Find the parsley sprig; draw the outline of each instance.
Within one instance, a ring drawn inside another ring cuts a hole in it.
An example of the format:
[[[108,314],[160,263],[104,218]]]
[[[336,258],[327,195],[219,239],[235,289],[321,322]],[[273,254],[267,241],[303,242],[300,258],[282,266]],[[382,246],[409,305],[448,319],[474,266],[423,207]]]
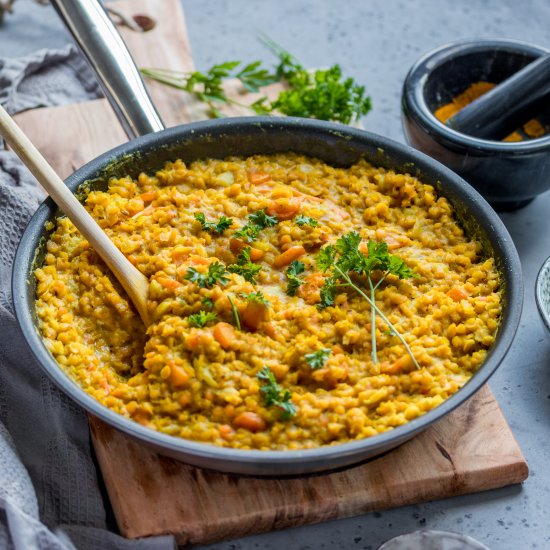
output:
[[[202,328],[208,323],[217,319],[217,314],[214,312],[208,312],[201,310],[197,313],[189,315],[188,320],[189,324],[194,327],[198,328]]]
[[[311,217],[303,215],[304,214],[299,214],[294,218],[294,222],[298,225],[301,226],[308,225],[312,227],[317,227],[319,223],[317,220]]]
[[[261,270],[261,266],[252,262],[250,258],[252,248],[248,247],[242,250],[237,258],[237,263],[229,265],[227,269],[229,272],[239,274],[247,281],[253,284],[256,284],[256,278]]]
[[[303,280],[299,277],[305,270],[305,266],[302,261],[297,260],[293,260],[288,267],[285,272],[286,277],[288,282],[286,291],[287,295],[291,296],[295,296],[298,289],[303,283]]]
[[[220,262],[216,262],[209,264],[207,274],[202,274],[193,267],[189,267],[184,277],[185,279],[195,283],[201,288],[212,288],[214,285],[219,284],[223,286],[226,285],[229,280],[227,276],[227,271],[225,265]]]
[[[211,117],[218,118],[223,116],[217,105],[233,103],[240,104],[237,102],[229,99],[223,87],[223,82],[230,78],[238,78],[249,92],[257,92],[262,87],[270,84],[278,80],[276,75],[261,67],[261,61],[252,62],[237,70],[242,65],[240,61],[228,61],[213,66],[205,72],[196,71],[192,72],[183,72],[164,69],[145,68],[141,69],[143,75],[169,86],[186,91],[208,105]]]
[[[222,215],[216,222],[207,221],[204,213],[200,212],[194,214],[195,219],[200,222],[202,229],[206,231],[220,235],[233,224],[233,220]]]
[[[334,298],[338,288],[347,286],[352,288],[362,296],[371,306],[371,324],[372,356],[373,362],[377,365],[376,326],[376,315],[380,316],[387,326],[399,339],[411,357],[415,366],[420,368],[410,348],[404,338],[378,307],[375,302],[375,292],[389,275],[394,275],[401,279],[406,279],[416,276],[400,257],[389,254],[387,243],[369,240],[367,244],[367,255],[363,254],[359,248],[361,241],[360,235],[355,232],[351,232],[338,239],[334,245],[328,245],[321,249],[317,258],[317,265],[325,273],[329,274],[321,290],[321,297],[320,308],[334,305]],[[353,274],[366,277],[369,289],[369,296],[350,278]],[[379,274],[378,282],[374,283],[373,276],[374,272]]]
[[[252,302],[256,303],[261,304],[269,308],[271,304],[269,300],[265,298],[264,294],[259,291],[256,292],[246,293],[242,293],[241,296],[248,302]]]
[[[216,117],[224,116],[218,107],[224,104],[233,104],[248,108],[257,114],[265,115],[280,114],[337,121],[347,124],[356,120],[370,111],[371,107],[370,97],[366,96],[365,87],[359,85],[350,77],[344,79],[341,68],[337,63],[327,69],[308,70],[292,55],[265,35],[260,40],[278,57],[278,64],[272,71],[263,67],[261,61],[254,61],[246,65],[238,61],[229,61],[215,65],[205,72],[196,71],[187,73],[163,69],[144,68],[140,70],[144,75],[167,85],[184,90],[208,105],[211,116]],[[253,103],[245,105],[228,97],[224,88],[224,81],[230,78],[238,78],[247,91],[258,92],[263,87],[283,79],[289,88],[281,92],[272,102],[266,97],[262,97]]]
[[[274,216],[268,215],[265,209],[264,210],[260,210],[253,213],[248,216],[248,222],[242,227],[234,233],[234,237],[244,240],[247,243],[251,243],[255,241],[260,233],[263,229],[275,226],[278,222],[278,219]]]
[[[329,348],[322,348],[314,352],[304,355],[305,360],[309,365],[311,369],[315,370],[324,367],[328,358],[333,351]]]
[[[257,373],[257,378],[265,384],[260,389],[264,397],[264,402],[265,406],[270,406],[272,405],[280,409],[282,412],[281,418],[285,420],[296,415],[296,407],[291,400],[291,394],[288,389],[283,389],[277,382],[269,367],[265,366]]]

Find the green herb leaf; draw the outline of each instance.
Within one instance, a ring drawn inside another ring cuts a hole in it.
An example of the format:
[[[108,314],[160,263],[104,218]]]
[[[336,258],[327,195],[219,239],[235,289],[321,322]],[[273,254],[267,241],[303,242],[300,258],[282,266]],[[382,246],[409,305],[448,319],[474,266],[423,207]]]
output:
[[[214,303],[211,297],[204,297],[202,300],[202,304],[211,309],[214,307]]]
[[[252,302],[262,304],[266,306],[266,307],[270,307],[271,304],[269,300],[266,299],[262,292],[258,291],[258,292],[245,293],[241,294],[242,297],[248,301],[246,302]]]
[[[208,322],[217,320],[217,314],[214,312],[207,312],[202,310],[197,313],[188,316],[188,320],[190,325],[194,327],[200,328],[205,326]]]
[[[274,226],[278,223],[278,219],[274,216],[269,216],[265,210],[259,210],[249,215],[248,218],[249,222],[245,225],[235,232],[234,236],[243,240],[248,243],[250,243],[256,240],[261,230],[267,228]]]
[[[298,289],[304,282],[298,276],[305,271],[305,265],[301,261],[297,260],[293,260],[288,267],[285,272],[288,281],[286,293],[290,296],[295,296]]]
[[[251,248],[247,247],[241,251],[237,259],[237,264],[232,264],[227,267],[228,271],[241,275],[246,280],[252,284],[256,284],[256,277],[261,270],[261,266],[252,262],[250,258]]]
[[[295,405],[291,402],[291,394],[287,389],[283,389],[277,382],[271,370],[265,365],[257,374],[257,378],[261,381],[265,383],[260,389],[264,397],[264,406],[275,406],[282,411],[281,419],[287,419],[296,415],[297,410]]]
[[[381,285],[388,275],[394,275],[402,279],[416,276],[412,270],[406,266],[402,258],[389,254],[387,243],[368,240],[367,247],[367,256],[360,251],[361,236],[355,232],[350,232],[337,240],[335,245],[328,245],[320,250],[317,259],[317,266],[325,273],[330,272],[330,277],[326,279],[324,284],[320,291],[321,300],[318,305],[320,309],[334,304],[335,293],[338,287],[349,287],[353,289],[368,302],[371,308],[371,330],[372,354],[373,362],[377,364],[376,319],[376,314],[380,317],[391,331],[398,337],[412,359],[416,367],[420,368],[407,342],[376,304],[375,299],[375,291]],[[369,295],[349,276],[355,274],[366,276],[369,289]],[[374,282],[371,276],[374,271],[379,273],[378,281]]]
[[[233,220],[222,215],[217,222],[213,222],[207,221],[205,216],[203,212],[199,213],[195,213],[194,216],[196,220],[200,222],[203,230],[220,235],[233,224]]]
[[[317,227],[319,223],[318,221],[313,218],[309,217],[302,214],[298,214],[294,219],[294,221],[297,225],[301,226],[308,225],[312,227]]]
[[[251,214],[248,217],[250,221],[261,229],[263,229],[277,225],[278,221],[277,216],[271,216],[267,214],[265,209],[264,209]]]
[[[254,93],[259,92],[260,88],[278,81],[277,75],[269,72],[268,70],[261,68],[261,61],[256,61],[247,65],[235,75],[247,90]]]
[[[335,302],[336,286],[336,281],[332,278],[328,277],[325,280],[323,285],[320,290],[320,301],[317,305],[318,309],[323,309],[327,307],[333,306]]]
[[[209,264],[207,274],[202,274],[193,267],[189,267],[184,278],[196,283],[201,288],[211,288],[216,284],[225,285],[230,280],[226,275],[227,271],[223,263],[216,262]]]
[[[320,369],[325,365],[328,358],[332,352],[332,350],[328,348],[323,348],[311,353],[304,356],[306,361],[309,365],[311,369]]]

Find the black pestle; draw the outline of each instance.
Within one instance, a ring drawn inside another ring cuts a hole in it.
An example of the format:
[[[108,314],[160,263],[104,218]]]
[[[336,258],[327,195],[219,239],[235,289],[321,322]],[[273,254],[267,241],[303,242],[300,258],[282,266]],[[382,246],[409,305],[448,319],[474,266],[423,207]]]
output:
[[[500,140],[519,128],[526,122],[550,105],[550,55],[543,55],[499,84],[494,88],[462,109],[446,122],[449,127],[464,134],[483,139]]]

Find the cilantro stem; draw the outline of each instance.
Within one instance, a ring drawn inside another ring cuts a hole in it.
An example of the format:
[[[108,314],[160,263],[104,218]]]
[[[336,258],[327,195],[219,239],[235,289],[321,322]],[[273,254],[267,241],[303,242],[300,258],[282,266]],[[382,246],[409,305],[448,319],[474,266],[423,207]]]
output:
[[[370,290],[371,298],[371,333],[372,349],[371,353],[374,364],[378,363],[377,353],[376,332],[376,311],[372,306],[375,302],[375,287],[372,282],[372,281],[369,275],[368,279]]]
[[[241,326],[239,314],[237,309],[230,295],[228,293],[227,297],[230,303],[232,310],[233,315],[237,328],[240,332]]]
[[[334,268],[339,272],[343,279],[347,282],[349,286],[355,290],[368,302],[371,307],[371,310],[375,310],[382,319],[395,334],[404,346],[407,352],[410,356],[416,368],[421,369],[409,346],[400,333],[384,314],[376,305],[374,301],[361,290],[358,286],[354,284],[349,275],[342,270],[338,265],[334,264]]]

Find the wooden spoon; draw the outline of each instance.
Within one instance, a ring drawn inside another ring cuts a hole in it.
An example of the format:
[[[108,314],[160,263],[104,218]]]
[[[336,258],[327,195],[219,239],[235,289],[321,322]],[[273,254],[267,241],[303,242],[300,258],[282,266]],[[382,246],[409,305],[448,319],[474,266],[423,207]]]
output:
[[[118,280],[128,295],[146,326],[150,325],[150,319],[147,307],[147,302],[149,283],[148,279],[134,266],[130,262],[114,244],[68,188],[57,174],[0,104],[0,133],[58,206],[64,212],[103,260]]]

